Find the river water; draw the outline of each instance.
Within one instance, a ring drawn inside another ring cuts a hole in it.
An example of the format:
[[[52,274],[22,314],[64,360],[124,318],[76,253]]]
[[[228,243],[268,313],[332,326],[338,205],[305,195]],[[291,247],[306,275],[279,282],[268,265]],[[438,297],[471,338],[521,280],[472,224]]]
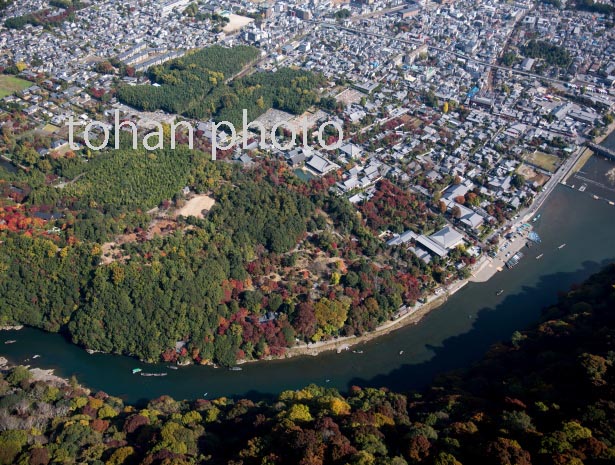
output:
[[[419,324],[405,327],[375,340],[353,348],[364,352],[325,353],[315,357],[308,356],[276,361],[245,364],[241,372],[200,366],[190,366],[171,371],[164,364],[145,365],[130,357],[102,354],[90,354],[66,341],[62,336],[28,328],[18,331],[0,331],[0,355],[16,363],[27,363],[34,367],[54,368],[56,374],[66,377],[75,375],[82,384],[120,397],[129,402],[139,402],[165,393],[179,399],[191,399],[206,396],[213,398],[221,396],[259,398],[271,397],[286,389],[297,389],[311,383],[347,390],[352,385],[381,387],[386,386],[394,390],[406,390],[424,387],[439,373],[467,366],[481,357],[491,344],[500,340],[508,340],[514,330],[527,326],[538,319],[542,307],[556,302],[558,291],[566,290],[572,283],[579,283],[608,263],[615,262],[615,207],[588,194],[559,185],[541,209],[541,217],[534,225],[543,240],[539,246],[524,250],[525,257],[516,268],[499,273],[486,283],[471,283],[450,298],[448,302],[425,317]],[[137,366],[148,372],[168,372],[166,377],[144,377],[132,374],[131,370]],[[18,340],[12,344],[3,344],[8,339]],[[40,358],[27,361],[35,354],[41,354]],[[500,296],[495,295],[499,289],[505,290]]]
[[[612,160],[600,155],[594,154],[579,171],[569,178],[568,184],[582,190],[597,196],[608,201],[615,201],[615,164]],[[602,145],[615,149],[615,132],[612,132]]]

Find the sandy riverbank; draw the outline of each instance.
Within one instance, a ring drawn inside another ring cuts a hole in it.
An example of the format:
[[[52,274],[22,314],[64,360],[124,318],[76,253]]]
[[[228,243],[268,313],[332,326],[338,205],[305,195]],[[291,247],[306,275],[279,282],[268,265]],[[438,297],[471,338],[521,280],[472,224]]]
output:
[[[7,331],[12,331],[21,330],[23,327],[23,325],[7,325],[3,326],[0,326],[0,330]]]
[[[23,365],[28,369],[31,374],[30,382],[42,381],[59,387],[70,385],[70,381],[54,374],[54,370],[50,369],[32,368],[28,365]],[[9,363],[5,357],[0,357],[0,370],[7,371],[17,366]],[[77,386],[89,395],[90,390],[81,386]]]
[[[357,336],[340,337],[330,340],[306,344],[300,344],[288,349],[283,357],[267,357],[263,360],[273,360],[307,355],[316,356],[324,352],[336,350],[339,352],[350,349],[353,346],[367,342],[401,328],[410,324],[417,324],[423,317],[443,304],[454,294],[464,287],[472,278],[454,283],[437,295],[430,296],[424,304],[419,304],[400,317],[382,324],[373,331]],[[261,360],[240,360],[236,364],[254,363]]]
[[[575,164],[568,172],[565,176],[562,182],[563,184],[567,183],[569,178],[581,170],[590,158],[593,156],[594,152],[589,148],[585,148],[580,158]]]
[[[587,147],[582,150],[582,153],[578,160],[572,168],[566,173],[562,182],[564,184],[566,184],[569,178],[582,169],[589,159],[594,155],[594,151]],[[592,142],[599,145],[607,139],[615,130],[615,121],[609,125],[604,134],[594,138]]]
[[[340,337],[336,339],[308,344],[303,344],[292,347],[286,353],[285,358],[291,358],[296,356],[309,355],[315,356],[323,352],[335,350],[339,351],[346,350],[355,345],[364,343],[411,324],[416,324],[430,312],[441,306],[453,295],[470,282],[486,282],[497,273],[505,268],[506,261],[513,255],[525,247],[530,229],[509,241],[510,243],[506,248],[499,251],[495,258],[483,256],[475,266],[470,278],[453,283],[439,294],[430,296],[426,303],[418,305],[407,313],[396,319],[382,324],[373,331],[360,336]]]
[[[467,280],[454,284],[454,289],[433,297],[424,304],[414,308],[404,315],[394,320],[389,321],[376,328],[375,330],[360,336],[340,337],[333,340],[295,346],[289,349],[284,357],[288,358],[305,355],[310,355],[315,356],[323,352],[335,350],[339,351],[348,349],[353,346],[369,341],[389,333],[410,324],[416,324],[426,315],[446,302],[450,296],[467,284]]]

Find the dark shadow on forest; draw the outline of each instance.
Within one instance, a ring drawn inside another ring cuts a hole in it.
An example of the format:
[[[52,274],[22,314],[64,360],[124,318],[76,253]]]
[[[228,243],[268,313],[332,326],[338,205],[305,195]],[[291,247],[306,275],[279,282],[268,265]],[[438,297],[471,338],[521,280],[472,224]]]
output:
[[[539,320],[542,310],[557,302],[559,293],[567,292],[574,284],[580,284],[589,277],[615,261],[615,257],[601,262],[587,261],[582,263],[582,267],[572,272],[561,272],[541,276],[537,286],[523,286],[522,290],[508,296],[497,306],[481,308],[477,313],[470,331],[448,338],[439,346],[426,345],[435,354],[429,360],[417,363],[408,363],[387,373],[368,379],[357,377],[350,380],[341,392],[347,391],[353,386],[380,388],[384,387],[397,392],[406,392],[424,389],[433,383],[437,376],[469,368],[481,359],[493,344],[503,341],[509,341],[513,331],[529,328]],[[270,393],[257,390],[249,390],[228,398],[272,401],[277,399],[279,393]],[[517,326],[509,321],[513,318],[519,320]],[[481,283],[473,284],[482,287]]]
[[[591,261],[584,262],[581,269],[568,273],[561,272],[543,276],[535,287],[524,286],[520,292],[506,297],[497,307],[484,307],[479,311],[469,332],[451,337],[445,340],[441,346],[426,346],[436,354],[427,361],[415,364],[406,364],[388,373],[370,379],[354,378],[348,384],[348,388],[354,385],[364,387],[386,387],[394,391],[403,392],[422,389],[432,384],[438,375],[470,367],[481,359],[492,345],[501,341],[508,341],[515,329],[522,330],[534,324],[537,320],[537,313],[536,302],[544,301],[546,292],[553,294],[545,297],[553,304],[557,302],[558,293],[566,292],[575,284],[579,284],[590,276],[615,260],[609,259],[599,263]],[[511,316],[510,308],[517,313],[513,316],[520,319],[520,325],[511,330],[509,319]]]
[[[568,290],[572,284],[582,282],[615,259],[598,262],[585,261],[579,269],[572,272],[560,272],[541,276],[536,286],[523,286],[520,291],[506,296],[499,305],[491,307],[486,306],[475,312],[477,299],[469,295],[472,308],[463,308],[463,299],[452,298],[448,304],[460,305],[459,312],[466,315],[470,310],[474,315],[471,328],[465,333],[449,337],[437,345],[424,345],[433,354],[428,361],[414,363],[410,362],[383,374],[371,378],[358,376],[341,385],[343,391],[354,385],[365,387],[386,387],[397,392],[405,392],[424,388],[430,385],[436,376],[456,370],[467,368],[482,358],[491,345],[497,342],[510,340],[511,334],[517,329],[521,330],[534,324],[539,318],[541,308],[557,302],[557,293]],[[122,379],[114,380],[111,374],[101,374],[111,357],[122,357],[104,354],[87,355],[83,350],[75,351],[72,343],[54,334],[51,345],[27,347],[28,355],[38,350],[43,354],[43,368],[56,368],[60,376],[76,375],[78,380],[95,389],[108,389],[113,394],[115,383],[132,383],[131,367],[139,366],[136,359],[117,358],[117,363],[121,364],[120,372],[112,371]],[[185,397],[193,401],[209,390],[217,390],[207,382],[211,371],[202,367],[186,367],[186,372],[179,371],[177,378],[169,380],[167,387],[152,385],[151,396],[142,396],[148,387],[136,391],[115,394],[135,404],[144,405],[152,398],[166,393],[178,399]],[[245,391],[227,397],[235,399],[244,398],[255,400],[276,400],[282,388],[260,389],[250,385],[250,371],[257,373],[260,369],[258,362],[246,374]],[[180,383],[199,383],[203,391],[201,395],[194,395],[194,386],[182,391],[191,393],[183,395],[174,390],[174,385]],[[476,283],[461,292],[494,292],[494,285]],[[384,336],[365,345],[366,351],[377,351],[390,342]],[[283,380],[292,371],[281,365],[279,371],[269,365],[266,372]],[[413,329],[410,334],[421,331],[421,325],[426,325],[430,318],[437,318],[439,310],[435,310]],[[94,371],[83,372],[87,367],[97,363],[98,356],[104,363]],[[159,371],[165,369],[166,363],[147,366],[148,371]],[[327,360],[323,357],[308,361],[315,364],[325,364]],[[47,357],[55,348],[60,356],[53,360]],[[295,360],[283,360],[281,364],[292,364]],[[227,382],[241,385],[230,377]],[[2,346],[5,352],[14,346]],[[71,369],[63,365],[67,360]],[[329,387],[322,381],[316,383]],[[215,397],[212,391],[208,398]]]

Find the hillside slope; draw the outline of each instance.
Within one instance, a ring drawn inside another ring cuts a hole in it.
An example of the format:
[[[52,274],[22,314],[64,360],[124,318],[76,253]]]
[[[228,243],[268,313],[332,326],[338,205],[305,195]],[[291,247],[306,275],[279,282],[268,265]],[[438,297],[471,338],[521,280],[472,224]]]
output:
[[[146,408],[139,409],[100,392],[90,396],[75,384],[57,387],[45,382],[32,382],[28,371],[19,366],[6,373],[0,381],[0,463],[185,464],[199,463],[258,464],[406,464],[463,465],[596,464],[615,463],[615,351],[615,264],[561,297],[559,304],[545,310],[542,322],[528,331],[514,333],[511,342],[495,346],[480,363],[462,373],[448,374],[424,392],[404,395],[383,390],[354,388],[344,397],[335,390],[312,386],[297,392],[283,392],[274,403],[227,399],[184,401],[163,397],[151,401]]]

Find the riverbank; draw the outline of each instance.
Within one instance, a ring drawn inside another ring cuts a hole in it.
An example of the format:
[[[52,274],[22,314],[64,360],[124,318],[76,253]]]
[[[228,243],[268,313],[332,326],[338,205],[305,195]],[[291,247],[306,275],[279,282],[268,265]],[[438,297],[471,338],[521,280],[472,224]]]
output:
[[[289,348],[284,357],[289,358],[308,355],[316,356],[324,352],[336,350],[340,352],[344,350],[348,350],[352,347],[372,340],[392,332],[408,325],[419,323],[422,318],[432,311],[443,305],[448,299],[466,285],[470,281],[468,279],[454,283],[448,288],[437,295],[430,296],[424,304],[419,304],[402,315],[395,319],[386,322],[379,326],[374,330],[359,336],[353,336],[341,337],[331,340],[299,345]]]
[[[307,344],[300,344],[288,349],[284,356],[265,358],[270,361],[287,359],[305,355],[315,356],[325,352],[344,351],[354,346],[366,343],[385,336],[402,328],[416,325],[429,314],[447,303],[449,299],[470,282],[485,283],[504,269],[506,260],[525,246],[529,229],[520,234],[517,229],[520,223],[528,222],[536,212],[547,200],[564,175],[577,163],[583,151],[579,148],[579,153],[573,154],[547,184],[537,197],[530,207],[520,212],[520,218],[503,228],[503,232],[512,231],[515,236],[506,247],[502,247],[495,257],[483,256],[473,268],[471,277],[454,283],[437,294],[430,296],[424,304],[418,304],[398,317],[382,324],[373,331],[359,336],[341,337],[331,340]],[[483,291],[492,295],[503,291],[504,296],[512,291],[511,286],[500,284],[501,289]],[[237,364],[255,364],[258,360],[240,360]],[[96,354],[92,351],[88,351],[93,358],[100,354]],[[129,363],[134,366],[134,359]]]
[[[606,140],[615,130],[615,121],[609,125],[604,134],[601,135],[595,138],[594,138],[593,142],[597,144],[600,144]]]
[[[245,364],[240,372],[206,366],[191,365],[174,370],[168,368],[169,363],[145,364],[131,357],[101,353],[90,355],[61,335],[26,327],[20,332],[0,331],[0,354],[15,364],[54,370],[55,374],[65,378],[76,377],[81,384],[136,404],[166,394],[178,399],[197,399],[208,393],[208,399],[221,397],[253,399],[276,398],[281,391],[301,389],[313,383],[346,392],[351,386],[376,387],[386,386],[398,390],[414,390],[426,385],[438,374],[466,367],[481,357],[490,345],[502,340],[509,340],[512,333],[533,323],[540,317],[541,309],[555,303],[559,292],[597,272],[608,262],[615,261],[615,243],[612,239],[615,220],[611,207],[569,188],[556,188],[540,211],[541,219],[530,223],[542,239],[542,243],[530,249],[531,253],[512,269],[499,272],[494,267],[484,271],[495,274],[487,282],[476,284],[474,276],[462,290],[454,293],[440,306],[424,315],[419,324],[410,324],[410,315],[402,327],[348,350],[337,353],[333,349],[316,357],[307,356]],[[167,373],[165,377],[142,377],[131,374],[134,368]],[[475,275],[486,264],[482,261],[475,269]],[[592,240],[587,240],[587,230],[592,232]],[[18,340],[5,346],[6,340]],[[544,255],[539,261],[534,255]],[[569,245],[560,249],[562,242]],[[32,360],[33,354],[42,355]]]
[[[449,298],[470,282],[485,283],[495,276],[499,272],[504,271],[508,260],[517,253],[524,249],[529,240],[528,236],[533,228],[530,222],[552,193],[559,184],[566,184],[566,180],[578,169],[584,165],[591,155],[586,147],[578,147],[576,151],[568,158],[552,176],[534,200],[530,206],[520,211],[516,220],[509,223],[503,228],[503,232],[510,231],[514,235],[501,246],[494,257],[483,255],[479,261],[474,267],[470,278],[455,282],[438,294],[430,296],[425,304],[419,304],[397,318],[384,323],[371,332],[358,336],[340,337],[330,340],[293,346],[287,350],[284,356],[276,358],[290,358],[309,355],[316,356],[324,352],[349,350],[351,347],[371,341],[406,326],[418,324],[427,314],[445,304]],[[605,135],[595,140],[599,143],[611,134],[615,127],[615,122],[608,129]],[[240,364],[256,362],[260,360],[242,360]],[[266,360],[273,360],[277,357],[270,357]]]
[[[24,326],[22,325],[6,325],[4,326],[0,326],[0,331],[15,331],[23,329]]]
[[[569,171],[564,178],[562,182],[563,184],[567,184],[568,180],[575,174],[580,171],[594,154],[594,153],[588,146],[583,152],[581,156],[577,161],[573,167]]]
[[[339,352],[380,337],[409,325],[416,325],[428,314],[445,304],[449,298],[466,286],[469,282],[482,283],[486,282],[499,272],[504,270],[507,259],[524,248],[527,242],[527,236],[531,228],[527,228],[522,232],[516,233],[517,237],[509,241],[507,246],[499,250],[495,257],[483,256],[475,266],[469,278],[457,281],[446,287],[440,288],[439,292],[429,297],[424,304],[418,304],[399,317],[386,322],[379,326],[374,330],[359,336],[340,337],[332,340],[294,346],[287,351],[284,358],[309,355],[316,356],[322,353],[335,350]]]
[[[590,147],[585,147],[582,151],[581,155],[577,160],[573,167],[565,174],[562,184],[566,185],[570,177],[580,171],[594,154],[594,151],[589,148]],[[606,141],[606,140],[615,130],[615,121],[609,125],[604,134],[601,135],[594,138],[592,142],[599,145]]]
[[[30,365],[18,365],[10,363],[5,357],[0,357],[0,371],[7,372],[17,366],[24,366],[31,373],[31,381],[34,382],[40,381],[59,387],[67,386],[71,385],[71,381],[67,379],[54,374],[54,369],[31,368]],[[91,393],[90,389],[77,384],[74,386],[77,387],[87,394]]]
[[[496,256],[492,257],[483,254],[477,263],[472,267],[470,277],[462,280],[456,281],[446,286],[438,288],[434,294],[427,297],[425,303],[418,303],[413,307],[397,312],[393,319],[383,323],[370,332],[357,336],[344,336],[325,341],[298,344],[286,350],[284,354],[276,357],[270,356],[263,359],[243,360],[238,360],[236,365],[251,364],[258,362],[287,359],[299,356],[316,356],[325,352],[347,350],[354,346],[368,342],[409,325],[416,325],[427,315],[443,305],[455,294],[470,282],[481,283],[486,282],[505,268],[506,261],[525,246],[527,239],[527,235],[531,229],[527,228],[522,232],[515,232],[515,238],[506,241],[505,246],[501,247]],[[85,352],[91,356],[102,352],[86,348]],[[20,329],[24,326],[7,327],[1,329]],[[216,368],[216,364],[209,362],[204,364]],[[148,363],[143,360],[138,360],[142,363]]]

